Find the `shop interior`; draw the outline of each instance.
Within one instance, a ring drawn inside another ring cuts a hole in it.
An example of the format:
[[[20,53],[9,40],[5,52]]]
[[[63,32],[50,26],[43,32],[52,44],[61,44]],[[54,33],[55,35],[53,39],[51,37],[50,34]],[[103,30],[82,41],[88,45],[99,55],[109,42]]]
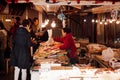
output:
[[[69,64],[69,59],[65,56],[60,56],[65,54],[66,56],[67,52],[63,50],[57,50],[52,46],[60,45],[60,44],[50,39],[44,43],[40,43],[39,47],[38,48],[33,54],[33,59],[34,61],[31,67],[30,72],[29,79],[27,80],[118,80],[120,79],[119,75],[120,71],[120,1],[118,0],[1,0],[0,3],[0,19],[4,24],[6,29],[9,31],[11,27],[10,25],[11,25],[12,18],[19,17],[21,18],[21,22],[23,19],[27,19],[29,18],[33,20],[34,17],[37,17],[39,20],[39,26],[42,28],[46,27],[46,23],[50,28],[48,32],[50,33],[49,36],[54,36],[61,37],[62,35],[61,29],[66,27],[71,29],[76,48],[77,48],[77,52],[79,63],[74,65]],[[1,80],[13,80],[14,69],[9,65],[10,57],[6,57],[5,60],[5,73],[4,75],[0,75]],[[11,53],[6,53],[10,56]],[[9,44],[10,49],[11,49],[11,45]]]

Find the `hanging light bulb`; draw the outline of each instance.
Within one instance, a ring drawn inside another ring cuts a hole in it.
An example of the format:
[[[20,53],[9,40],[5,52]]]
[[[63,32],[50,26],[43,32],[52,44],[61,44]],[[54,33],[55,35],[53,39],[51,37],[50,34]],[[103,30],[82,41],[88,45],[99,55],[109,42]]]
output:
[[[100,24],[103,24],[101,21]]]
[[[98,20],[94,21],[97,23],[98,23]]]
[[[41,26],[43,28],[45,28],[45,23],[42,23]]]
[[[11,19],[5,19],[6,22],[11,22]]]
[[[107,25],[109,23],[106,22],[103,24]]]
[[[53,28],[57,27],[56,26],[56,25],[55,21],[52,21],[51,26]]]
[[[49,19],[46,19],[45,21],[45,25],[48,25],[49,21]]]
[[[84,19],[84,22],[86,22],[86,19]]]
[[[117,19],[116,24],[120,24],[120,20],[119,22]]]
[[[95,21],[93,18],[92,20],[93,24]]]
[[[110,20],[108,21],[111,23],[114,21]]]

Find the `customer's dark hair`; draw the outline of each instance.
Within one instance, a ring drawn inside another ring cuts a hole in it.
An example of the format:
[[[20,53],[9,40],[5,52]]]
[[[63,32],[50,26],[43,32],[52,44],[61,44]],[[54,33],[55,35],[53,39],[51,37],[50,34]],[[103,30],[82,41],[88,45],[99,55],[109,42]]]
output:
[[[69,33],[71,33],[71,29],[69,28],[63,28],[63,31],[68,34]]]
[[[15,18],[18,23],[21,19],[20,18],[20,17],[17,17]]]
[[[0,21],[0,25],[1,29],[6,29],[2,21]]]
[[[34,22],[39,19],[36,17],[33,19],[33,23]]]
[[[23,27],[25,27],[30,24],[30,23],[28,19],[24,19],[22,23]]]

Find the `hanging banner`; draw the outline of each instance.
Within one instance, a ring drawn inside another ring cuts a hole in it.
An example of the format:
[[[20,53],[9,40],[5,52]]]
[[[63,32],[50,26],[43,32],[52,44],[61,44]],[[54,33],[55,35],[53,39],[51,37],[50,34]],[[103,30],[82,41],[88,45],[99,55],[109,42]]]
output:
[[[7,3],[17,3],[19,1],[17,0],[6,0]]]
[[[14,0],[14,3],[17,3],[18,1],[19,0]]]
[[[53,0],[53,3],[56,3],[56,0]]]
[[[25,2],[29,2],[29,0],[6,0],[7,3],[14,3]]]
[[[117,2],[120,0],[95,0],[96,5],[98,3],[100,3],[105,1],[109,1],[113,3],[114,5],[116,1]]]
[[[27,2],[29,2],[29,0],[24,0]]]
[[[12,0],[6,0],[7,3],[12,3]]]
[[[99,0],[95,0],[96,5],[98,3],[102,3],[104,1]]]
[[[80,2],[80,0],[77,0],[78,5]]]

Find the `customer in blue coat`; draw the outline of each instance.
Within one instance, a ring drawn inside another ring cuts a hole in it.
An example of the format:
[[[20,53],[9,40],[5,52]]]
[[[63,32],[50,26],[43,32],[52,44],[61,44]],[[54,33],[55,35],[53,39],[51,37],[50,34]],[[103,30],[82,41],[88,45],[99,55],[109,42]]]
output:
[[[30,32],[29,34],[30,30],[30,26],[29,24],[30,24],[29,20],[23,20],[22,24],[23,26],[18,28],[13,38],[12,54],[11,57],[11,64],[15,67],[14,74],[14,80],[18,80],[20,70],[20,68],[22,73],[21,76],[22,80],[26,80],[27,73],[26,72],[28,68],[29,70],[31,63],[31,55],[30,53],[32,52],[30,50],[31,48],[30,49],[31,45]]]

